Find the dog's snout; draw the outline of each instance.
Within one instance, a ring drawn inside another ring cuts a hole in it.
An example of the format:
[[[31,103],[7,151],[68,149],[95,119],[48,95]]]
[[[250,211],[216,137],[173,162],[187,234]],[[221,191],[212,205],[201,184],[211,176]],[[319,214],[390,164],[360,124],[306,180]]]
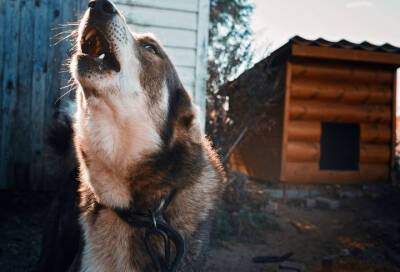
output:
[[[109,1],[107,0],[91,0],[88,5],[89,9],[94,10],[92,11],[98,12],[104,14],[113,15],[117,13],[117,11],[113,4]]]

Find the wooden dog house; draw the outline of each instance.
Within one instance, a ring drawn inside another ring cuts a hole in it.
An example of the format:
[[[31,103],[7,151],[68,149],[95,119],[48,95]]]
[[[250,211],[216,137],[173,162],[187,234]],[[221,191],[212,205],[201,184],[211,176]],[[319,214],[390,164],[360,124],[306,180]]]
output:
[[[289,42],[251,69],[258,69],[257,74],[268,73],[267,79],[258,87],[253,90],[242,91],[254,71],[249,71],[234,82],[228,83],[231,116],[235,116],[234,111],[243,105],[243,92],[247,95],[266,96],[276,101],[263,108],[263,117],[251,128],[247,132],[229,155],[228,165],[233,170],[240,171],[254,178],[298,184],[327,183],[354,183],[384,181],[389,179],[394,160],[396,121],[396,70],[400,63],[400,49],[390,45],[376,46],[368,43],[356,44],[347,41],[331,42],[321,39],[311,41],[295,36]],[[273,125],[266,126],[266,122]]]

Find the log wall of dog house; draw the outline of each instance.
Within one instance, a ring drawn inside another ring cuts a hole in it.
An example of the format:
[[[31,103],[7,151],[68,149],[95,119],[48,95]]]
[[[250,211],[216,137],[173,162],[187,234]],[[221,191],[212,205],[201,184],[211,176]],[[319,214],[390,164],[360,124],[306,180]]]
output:
[[[387,180],[390,172],[392,155],[392,140],[393,134],[392,127],[394,91],[394,81],[395,75],[392,70],[388,70],[382,67],[365,65],[353,66],[346,63],[332,63],[298,62],[287,64],[287,70],[285,108],[284,143],[282,153],[282,164],[281,181],[291,183],[321,183],[326,182],[349,183]],[[344,124],[354,124],[359,127],[359,168],[352,170],[321,170],[320,164],[321,156],[321,148],[322,126],[326,122]]]
[[[229,168],[234,171],[238,171],[251,177],[257,179],[278,182],[280,181],[281,165],[283,114],[284,110],[283,101],[279,101],[277,104],[271,105],[265,109],[265,118],[260,120],[258,125],[251,129],[241,143],[235,150],[230,157],[229,162]]]

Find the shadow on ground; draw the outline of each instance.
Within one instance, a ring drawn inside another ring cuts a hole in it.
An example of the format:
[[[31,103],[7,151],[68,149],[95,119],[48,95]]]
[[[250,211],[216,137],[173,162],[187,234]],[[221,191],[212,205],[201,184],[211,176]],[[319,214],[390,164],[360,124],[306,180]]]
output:
[[[385,184],[373,185],[317,187],[317,195],[314,187],[306,187],[286,198],[279,196],[277,188],[271,190],[273,186],[238,178],[230,185],[224,200],[225,205],[222,213],[219,217],[215,242],[210,255],[207,271],[400,271],[400,191],[398,187]],[[281,256],[291,252],[294,254],[287,263],[292,265],[293,270],[280,269],[281,262],[269,264],[251,262],[254,256]],[[321,200],[328,202],[319,204]]]
[[[351,194],[344,193],[343,188],[331,187],[324,191],[325,197],[339,203],[339,207],[315,207],[308,196],[284,198],[274,196],[269,185],[252,182],[243,179],[232,182],[225,197],[223,208],[219,211],[217,225],[206,271],[285,271],[279,268],[279,263],[268,264],[251,262],[254,256],[279,256],[289,252],[294,253],[290,261],[296,265],[298,270],[290,271],[322,271],[322,263],[332,271],[400,271],[400,188],[391,185],[357,186],[351,187]],[[45,226],[47,210],[50,205],[51,195],[43,193],[0,191],[0,271],[31,271],[40,253],[41,235]]]

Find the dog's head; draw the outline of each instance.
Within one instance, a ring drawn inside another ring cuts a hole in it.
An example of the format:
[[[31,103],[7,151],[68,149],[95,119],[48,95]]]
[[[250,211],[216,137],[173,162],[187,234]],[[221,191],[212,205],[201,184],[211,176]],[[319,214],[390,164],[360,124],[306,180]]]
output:
[[[121,180],[132,180],[134,176],[144,176],[143,172],[146,167],[138,166],[138,162],[150,160],[158,167],[168,164],[170,160],[185,157],[176,155],[182,153],[182,147],[192,143],[199,144],[202,140],[202,134],[198,122],[196,121],[194,107],[177,74],[174,67],[163,49],[152,35],[131,33],[123,17],[109,0],[94,0],[89,3],[89,7],[82,19],[78,31],[76,49],[71,62],[71,73],[78,84],[77,99],[77,112],[75,126],[75,141],[81,168],[81,175],[86,175],[86,170],[92,167],[102,181],[97,181],[92,177],[90,183],[97,196],[105,203],[116,206],[127,205],[130,200],[130,185],[140,190],[139,178],[134,178],[134,182],[121,182]],[[151,178],[153,187],[162,182],[162,176]],[[163,163],[159,163],[155,158],[163,158]],[[161,152],[168,155],[154,157]],[[146,174],[155,172],[150,169]],[[95,165],[95,161],[101,165]]]
[[[146,112],[154,123],[160,136],[165,137],[168,129],[167,118],[171,119],[169,115],[176,113],[177,102],[187,108],[192,108],[191,101],[180,80],[173,65],[159,42],[150,34],[143,34],[131,33],[124,18],[113,4],[107,0],[92,0],[79,26],[76,44],[76,51],[72,58],[71,65],[71,72],[73,77],[80,85],[82,92],[82,98],[85,103],[91,100],[108,100],[124,106],[127,114],[139,114],[133,110],[126,110],[130,107],[142,112]],[[188,126],[193,118],[193,110],[188,110],[182,120]]]

